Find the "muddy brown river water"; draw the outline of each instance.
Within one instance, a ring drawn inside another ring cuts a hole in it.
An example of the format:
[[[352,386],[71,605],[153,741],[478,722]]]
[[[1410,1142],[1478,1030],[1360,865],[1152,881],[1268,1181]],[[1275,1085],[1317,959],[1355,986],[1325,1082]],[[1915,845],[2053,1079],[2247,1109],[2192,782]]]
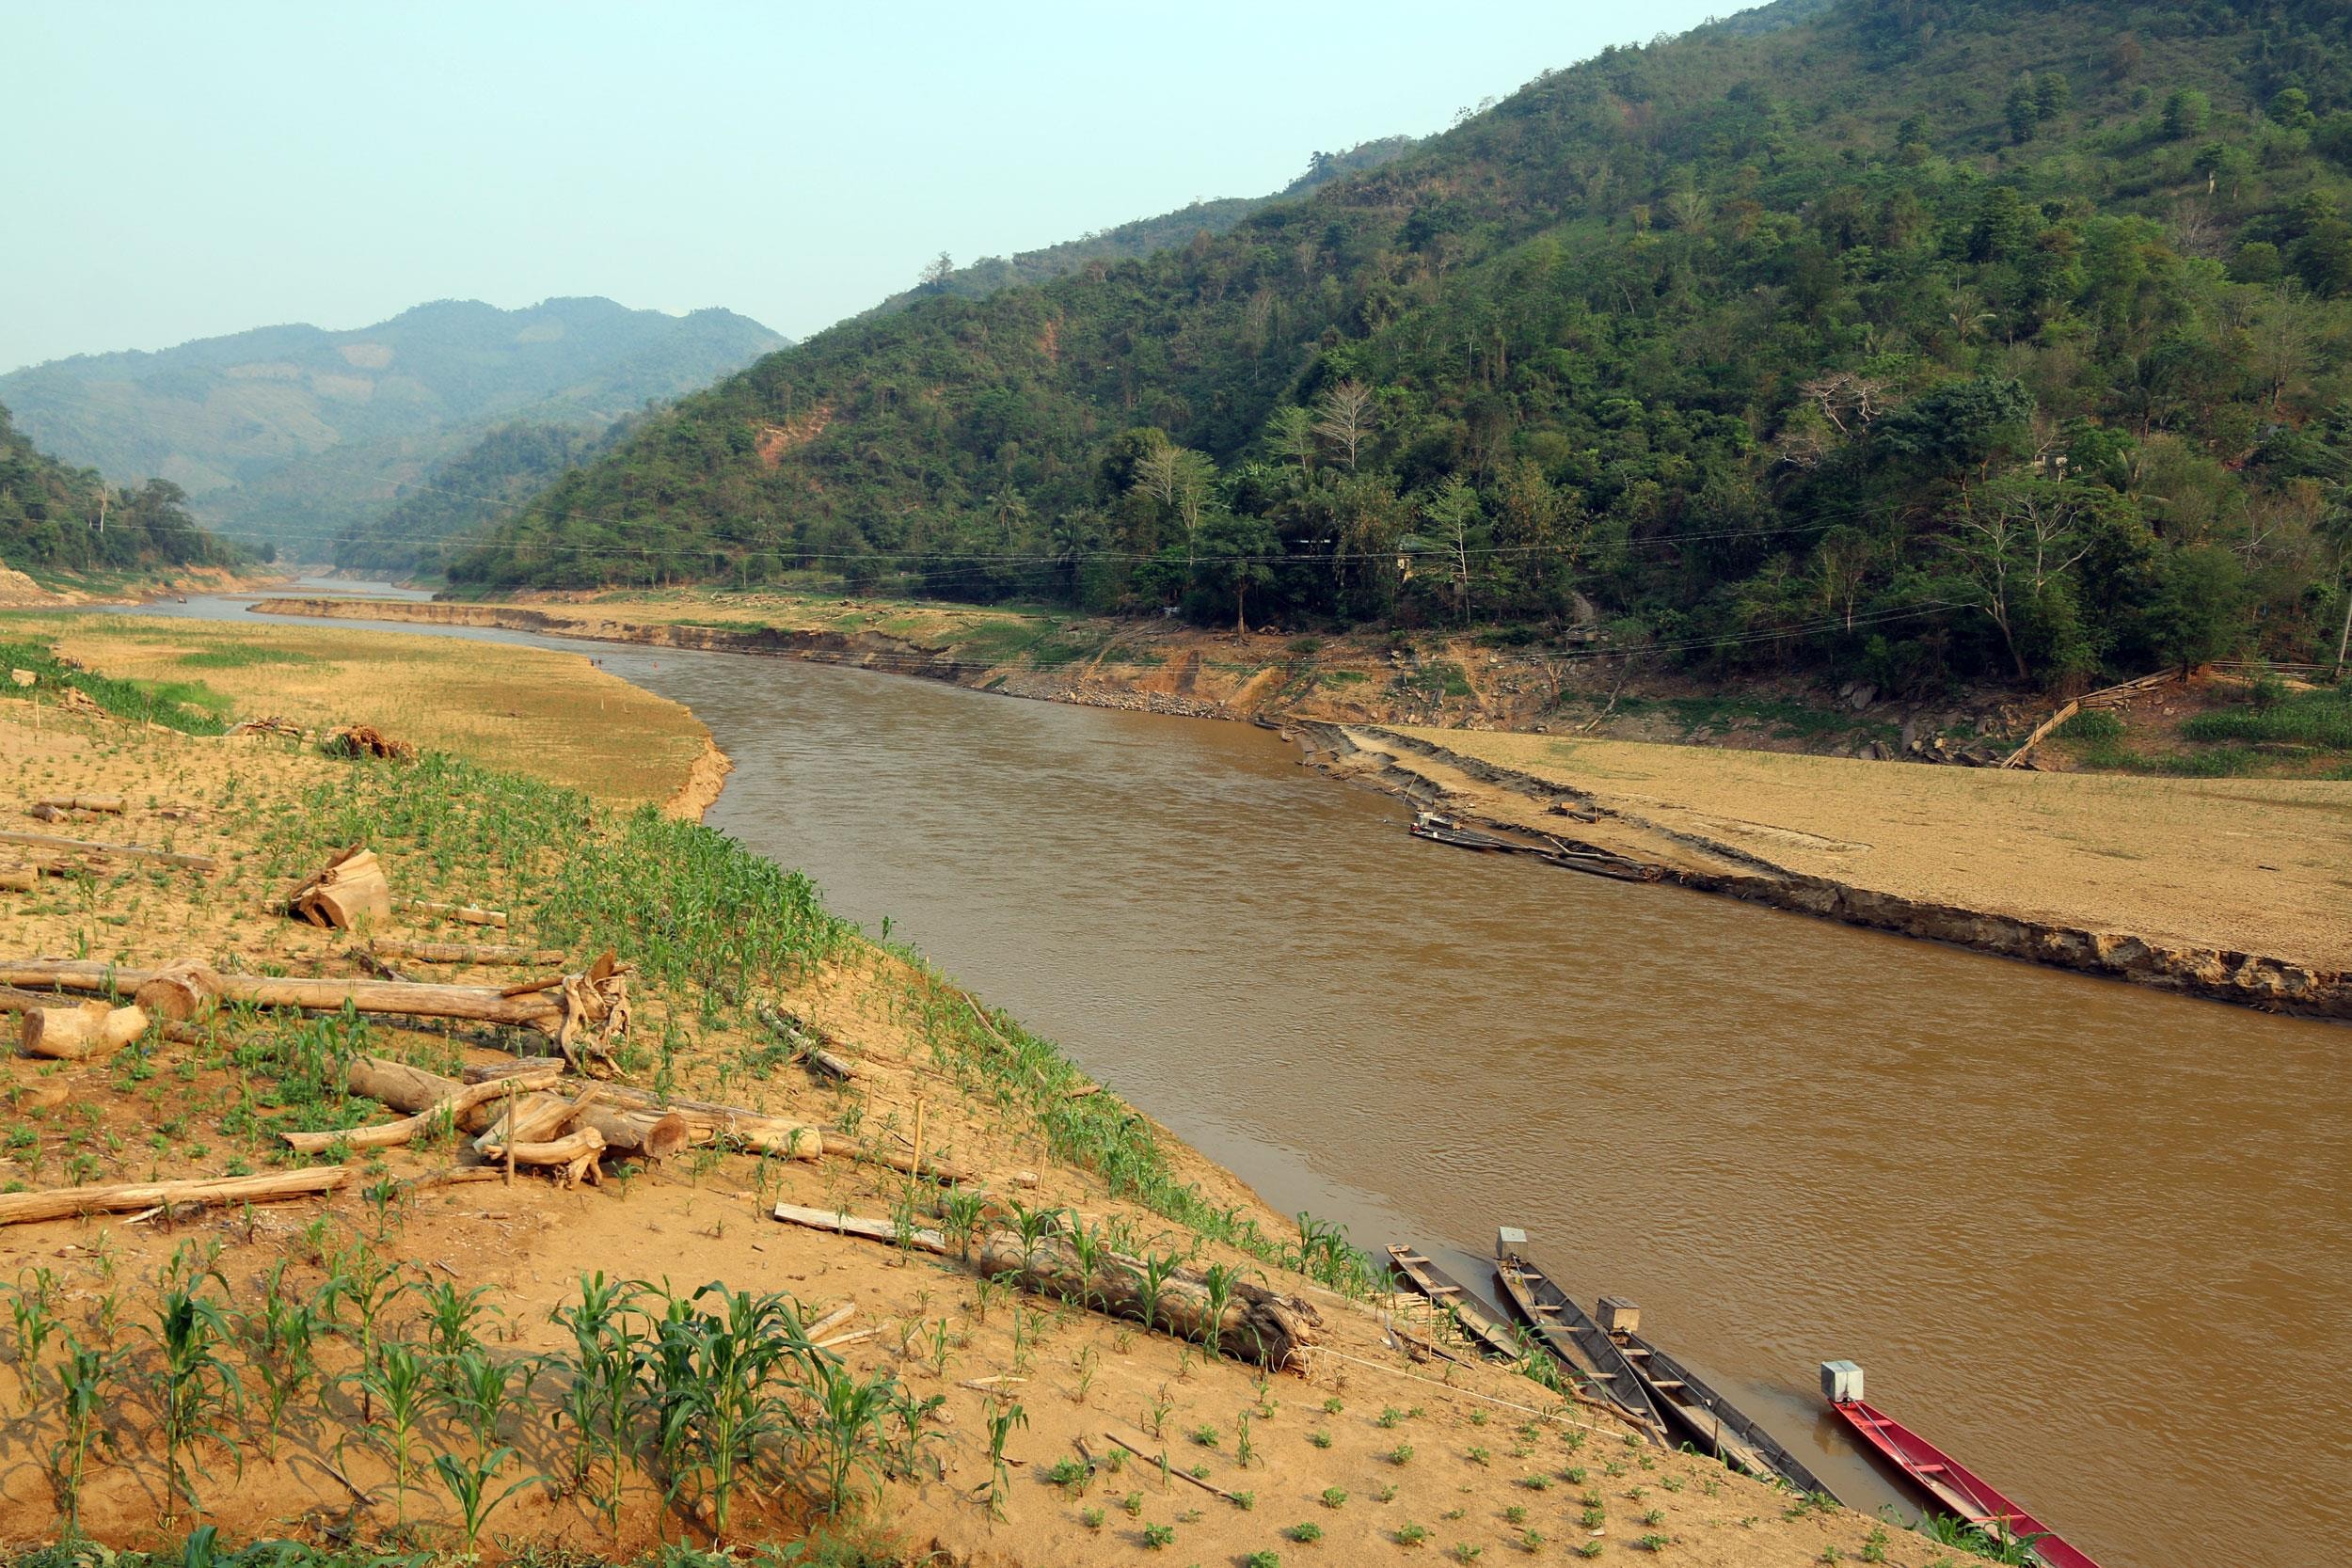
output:
[[[1848,1355],[1867,1367],[1872,1395],[2116,1568],[2197,1563],[2293,1568],[2332,1558],[2352,1530],[2352,1031],[2169,996],[1654,886],[1631,886],[1411,840],[1403,804],[1311,774],[1276,736],[1248,727],[1015,701],[904,678],[778,660],[569,644],[701,715],[738,766],[708,823],[817,879],[834,909],[908,943],[1062,1045],[1085,1069],[1254,1184],[1276,1207],[1343,1220],[1361,1245],[1401,1239],[1483,1255],[1497,1223],[1520,1224],[1571,1293],[1635,1298],[1654,1337],[1720,1382],[1864,1510],[1899,1500],[1819,1404],[1815,1363]],[[176,613],[238,613],[218,600]]]

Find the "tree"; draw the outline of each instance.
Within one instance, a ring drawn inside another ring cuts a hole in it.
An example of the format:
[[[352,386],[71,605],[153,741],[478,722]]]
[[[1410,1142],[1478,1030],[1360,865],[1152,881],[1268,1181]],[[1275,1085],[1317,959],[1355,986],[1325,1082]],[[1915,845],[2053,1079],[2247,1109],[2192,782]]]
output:
[[[2029,71],[2021,75],[2010,90],[2004,106],[2004,117],[2013,143],[2022,145],[2033,138],[2040,118],[2037,109],[2035,80]]]
[[[2020,682],[2030,679],[2023,635],[2030,619],[2051,617],[2055,591],[2074,565],[2089,551],[2090,544],[2078,523],[2075,499],[2063,484],[2041,480],[2013,477],[1970,499],[1956,516],[1947,544],[1972,592],[1973,604],[1996,626]],[[2078,650],[2059,650],[2058,663],[2066,664]]]
[[[1200,531],[1201,552],[1196,565],[1196,581],[1211,594],[1232,596],[1237,637],[1248,632],[1245,600],[1250,592],[1269,589],[1276,580],[1271,562],[1280,554],[1280,545],[1271,527],[1260,516],[1234,514],[1220,508],[1209,513]]]
[[[2202,134],[2210,120],[2212,104],[2207,95],[2198,89],[2177,89],[2168,97],[2163,110],[2162,128],[2167,138],[2176,141]]]
[[[955,273],[955,266],[948,253],[943,250],[931,261],[925,264],[919,276],[918,286],[934,293],[944,291]]]
[[[1457,611],[1462,623],[1467,625],[1470,614],[1470,553],[1471,530],[1484,515],[1477,493],[1457,473],[1422,505],[1422,514],[1438,542],[1453,555],[1454,591]]]
[[[2315,125],[2316,118],[2312,112],[2309,94],[2303,88],[2289,87],[2274,95],[2268,107],[2269,116],[2274,121],[2290,130],[2308,131]]]
[[[1185,559],[1188,568],[1197,557],[1196,537],[1203,509],[1209,499],[1216,478],[1215,463],[1199,451],[1174,446],[1165,438],[1138,457],[1135,465],[1134,492],[1151,498],[1185,531]]]
[[[1357,468],[1360,449],[1373,431],[1376,417],[1372,390],[1360,381],[1347,378],[1327,388],[1316,405],[1313,432],[1341,451],[1346,467],[1352,472]]]
[[[2037,119],[2045,121],[2055,119],[2066,109],[2071,98],[2071,83],[2064,73],[2054,71],[2044,71],[2034,81],[2034,106]]]
[[[1285,404],[1275,411],[1264,429],[1268,451],[1279,458],[1297,462],[1302,479],[1311,476],[1316,450],[1314,415],[1307,408],[1294,404]]]

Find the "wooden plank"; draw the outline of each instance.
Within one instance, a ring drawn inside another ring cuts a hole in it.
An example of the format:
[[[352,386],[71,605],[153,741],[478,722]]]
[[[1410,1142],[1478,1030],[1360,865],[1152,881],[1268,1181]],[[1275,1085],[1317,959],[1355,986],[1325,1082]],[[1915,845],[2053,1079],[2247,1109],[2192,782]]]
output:
[[[144,846],[110,844],[24,831],[0,830],[0,843],[11,844],[118,858],[151,861],[183,868],[210,872],[217,869],[217,862],[213,857],[180,853]]]

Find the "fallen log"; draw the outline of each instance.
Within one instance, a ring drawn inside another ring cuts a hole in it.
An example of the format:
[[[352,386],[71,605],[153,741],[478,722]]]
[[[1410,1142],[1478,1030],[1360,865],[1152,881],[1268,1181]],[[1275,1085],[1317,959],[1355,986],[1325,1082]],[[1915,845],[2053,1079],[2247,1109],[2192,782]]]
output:
[[[742,1107],[677,1099],[666,1100],[650,1092],[625,1085],[604,1085],[606,1101],[614,1105],[659,1116],[675,1116],[688,1127],[695,1142],[725,1141],[750,1151],[794,1159],[818,1160],[826,1152],[825,1137],[819,1128]]]
[[[378,939],[371,944],[375,952],[389,958],[404,958],[421,963],[486,965],[507,963],[551,965],[563,963],[565,956],[561,950],[529,948],[519,945],[447,943]]]
[[[402,899],[396,901],[396,908],[440,915],[462,923],[504,928],[509,925],[507,912],[468,906],[421,900]]]
[[[0,890],[25,892],[37,888],[40,872],[36,866],[19,866],[0,867]]]
[[[125,798],[119,795],[75,795],[40,798],[34,801],[31,809],[37,812],[43,808],[60,812],[69,811],[119,815],[125,811]]]
[[[565,1185],[574,1185],[595,1169],[598,1158],[606,1149],[604,1139],[593,1127],[584,1127],[561,1138],[540,1142],[518,1142],[500,1147],[496,1156],[510,1166],[562,1167]]]
[[[287,896],[288,912],[323,927],[351,930],[364,921],[376,927],[388,921],[391,911],[390,887],[380,862],[371,849],[356,845],[336,853],[322,869],[294,888]]]
[[[0,842],[53,849],[125,859],[151,861],[182,868],[208,872],[217,870],[217,862],[212,857],[168,851],[145,846],[110,844],[23,831],[0,831]]]
[[[27,1223],[104,1212],[126,1212],[151,1209],[261,1202],[322,1195],[343,1186],[355,1176],[355,1166],[327,1166],[232,1178],[145,1183],[71,1187],[0,1196],[0,1225]]]
[[[556,1031],[564,1017],[561,1005],[539,996],[505,998],[494,988],[321,977],[280,977],[220,974],[219,1000],[262,1006],[295,1007],[332,1012],[349,1006],[363,1013],[437,1018]],[[133,990],[170,970],[136,970],[81,960],[34,959],[0,962],[0,984],[53,987],[86,991]]]
[[[1016,1232],[992,1232],[972,1253],[973,1264],[988,1277],[1011,1278],[1028,1290],[1159,1328],[1200,1343],[1214,1339],[1221,1353],[1277,1370],[1302,1364],[1304,1353],[1319,1342],[1320,1314],[1303,1297],[1279,1293],[1239,1278],[1229,1280],[1220,1297],[1201,1271],[1180,1267],[1160,1281],[1147,1314],[1147,1280],[1143,1260],[1114,1254],[1098,1258],[1090,1270],[1071,1243],[1050,1234],[1026,1244]],[[781,1222],[945,1255],[948,1245],[941,1231],[911,1227],[903,1231],[896,1222],[780,1202],[771,1212]]]
[[[779,1202],[771,1212],[778,1221],[815,1229],[896,1244],[903,1244],[930,1253],[945,1255],[948,1245],[942,1231],[912,1227],[902,1234],[894,1222],[847,1214],[837,1212]]]
[[[20,1045],[26,1055],[67,1060],[103,1059],[112,1055],[148,1031],[150,1015],[137,1006],[116,1007],[103,1001],[92,1001],[67,1007],[30,1007],[22,1014]]]
[[[474,1085],[455,1085],[453,1091],[398,1121],[345,1130],[281,1132],[281,1136],[297,1152],[315,1154],[326,1151],[340,1143],[356,1149],[395,1147],[406,1144],[443,1120],[453,1128],[461,1125],[461,1117],[478,1106],[530,1089],[551,1087],[560,1075],[550,1072]],[[360,1062],[354,1062],[350,1076],[355,1080],[360,1076]],[[377,1059],[361,1058],[372,1065],[370,1078]]]
[[[497,1085],[496,1092],[458,1117],[462,1132],[482,1132],[494,1118],[508,1079],[559,1074],[564,1063],[557,1057],[523,1058],[513,1064],[495,1064],[495,1069],[469,1068],[464,1084],[405,1064],[363,1056],[353,1062],[346,1079],[352,1094],[375,1099],[397,1111],[423,1111],[468,1085]],[[608,1103],[611,1088],[600,1085],[599,1101],[581,1114],[581,1124],[596,1129],[611,1152],[639,1154],[651,1159],[666,1159],[693,1142],[692,1131],[683,1118],[652,1112],[618,1109]]]
[[[575,1100],[561,1093],[533,1092],[502,1115],[473,1142],[476,1151],[485,1155],[511,1141],[518,1145],[549,1141],[561,1136],[592,1108],[600,1092],[600,1086],[592,1085]]]
[[[211,1013],[216,1006],[222,987],[219,974],[202,964],[184,962],[158,971],[135,990],[135,1005],[170,1022],[184,1022]]]
[[[991,1277],[1011,1276],[1028,1290],[1139,1322],[1149,1322],[1179,1337],[1201,1343],[1215,1342],[1221,1353],[1277,1370],[1303,1363],[1303,1353],[1319,1341],[1320,1316],[1305,1298],[1279,1293],[1240,1279],[1231,1280],[1221,1302],[1202,1272],[1180,1268],[1160,1283],[1155,1296],[1149,1296],[1141,1260],[1110,1256],[1096,1259],[1090,1271],[1071,1243],[1049,1235],[1028,1244],[1014,1231],[993,1232],[975,1251],[975,1265]]]

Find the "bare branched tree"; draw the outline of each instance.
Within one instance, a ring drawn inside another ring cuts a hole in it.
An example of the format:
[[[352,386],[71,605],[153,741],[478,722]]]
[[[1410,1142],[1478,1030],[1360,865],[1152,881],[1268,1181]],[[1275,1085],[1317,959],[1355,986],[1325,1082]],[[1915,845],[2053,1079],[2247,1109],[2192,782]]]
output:
[[[1351,379],[1337,383],[1324,393],[1316,407],[1315,434],[1332,444],[1342,453],[1346,468],[1355,471],[1361,445],[1369,438],[1375,422],[1375,393],[1363,383]]]

